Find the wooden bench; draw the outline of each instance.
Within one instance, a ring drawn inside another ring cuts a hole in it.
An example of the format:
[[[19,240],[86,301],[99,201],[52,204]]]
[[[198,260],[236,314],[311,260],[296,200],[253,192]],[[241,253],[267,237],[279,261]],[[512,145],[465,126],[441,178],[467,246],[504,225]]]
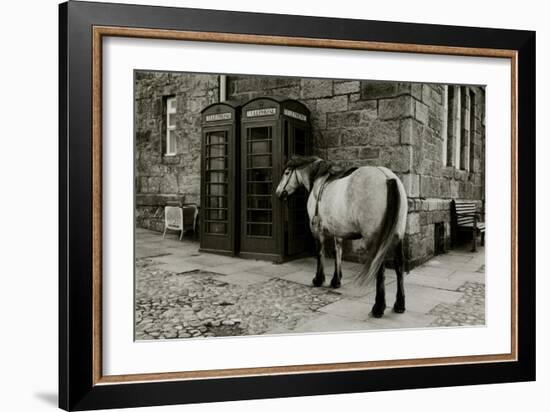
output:
[[[481,245],[484,246],[485,230],[485,224],[482,220],[482,215],[477,209],[476,201],[468,200],[463,200],[453,199],[451,202],[451,213],[452,235],[452,243],[454,248],[456,241],[456,237],[459,232],[470,232],[472,235],[472,247],[471,251],[474,252],[477,250],[477,235],[481,233]]]

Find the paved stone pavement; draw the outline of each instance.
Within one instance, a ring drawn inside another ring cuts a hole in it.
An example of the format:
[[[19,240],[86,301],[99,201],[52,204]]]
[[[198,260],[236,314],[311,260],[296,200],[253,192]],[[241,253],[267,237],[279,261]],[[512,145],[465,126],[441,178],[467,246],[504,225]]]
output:
[[[329,283],[331,274],[328,270],[326,286],[317,289],[311,286],[315,265],[314,258],[305,258],[282,264],[200,253],[197,242],[170,236],[163,240],[161,234],[143,229],[136,229],[136,260],[135,331],[137,340],[292,333],[481,325],[485,325],[485,282],[484,249],[470,254],[468,247],[435,257],[425,264],[412,270],[405,278],[407,311],[403,314],[396,314],[391,310],[396,290],[396,280],[393,270],[386,270],[386,296],[388,307],[383,318],[377,319],[369,316],[376,292],[371,288],[358,288],[350,279],[362,268],[359,263],[343,262],[343,283],[340,289],[331,289]],[[326,268],[331,268],[334,263],[328,258]]]

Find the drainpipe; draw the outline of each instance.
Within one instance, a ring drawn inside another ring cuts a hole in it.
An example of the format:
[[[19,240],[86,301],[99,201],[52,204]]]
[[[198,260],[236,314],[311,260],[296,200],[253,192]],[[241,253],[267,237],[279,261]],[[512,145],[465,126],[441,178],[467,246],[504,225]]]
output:
[[[227,76],[225,75],[220,75],[219,80],[219,102],[223,102],[227,100]]]

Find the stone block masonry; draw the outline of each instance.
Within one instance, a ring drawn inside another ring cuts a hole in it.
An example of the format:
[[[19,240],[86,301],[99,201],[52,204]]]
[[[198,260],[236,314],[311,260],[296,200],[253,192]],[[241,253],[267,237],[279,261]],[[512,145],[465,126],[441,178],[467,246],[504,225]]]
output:
[[[478,200],[481,208],[484,199],[485,141],[485,93],[482,87],[462,87],[433,84],[347,80],[310,79],[258,76],[227,76],[228,99],[248,100],[255,97],[276,95],[299,100],[311,110],[313,153],[342,166],[384,166],[394,171],[403,182],[409,199],[409,217],[405,243],[406,257],[411,266],[424,262],[434,254],[434,228],[436,223],[444,223],[446,243],[450,242],[450,200],[454,198]],[[160,230],[158,216],[165,204],[170,201],[199,202],[200,172],[200,111],[219,97],[219,76],[169,73],[139,73],[136,77],[136,182],[139,226]],[[176,151],[176,156],[163,156],[162,137],[165,125],[162,109],[165,96],[177,96]],[[345,258],[359,261],[363,253],[361,240],[346,244]],[[460,152],[448,156],[449,147]],[[453,127],[456,118],[460,127]]]
[[[135,75],[135,160],[136,218],[138,226],[155,230],[162,231],[164,226],[164,206],[168,204],[189,203],[200,203],[200,166],[201,136],[200,113],[203,108],[218,101],[219,93],[219,76],[212,75],[156,72],[139,72]],[[165,103],[168,97],[176,97],[175,129],[173,135],[175,139],[175,155],[167,155],[165,137],[167,124]]]

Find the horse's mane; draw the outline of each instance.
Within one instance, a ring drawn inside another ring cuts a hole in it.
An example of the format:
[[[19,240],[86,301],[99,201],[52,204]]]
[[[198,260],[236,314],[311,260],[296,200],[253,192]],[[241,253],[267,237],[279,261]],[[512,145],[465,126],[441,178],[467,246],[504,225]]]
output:
[[[285,166],[285,168],[292,168],[294,169],[315,163],[315,164],[311,172],[311,181],[314,181],[318,178],[327,174],[329,175],[329,179],[336,178],[345,175],[347,171],[345,169],[319,157],[315,156],[301,156],[293,155],[288,161]],[[347,170],[351,172],[351,169]]]
[[[303,166],[308,165],[318,160],[324,160],[316,156],[304,156],[294,155],[290,157],[285,166],[285,168],[293,168],[293,169],[302,167]]]

